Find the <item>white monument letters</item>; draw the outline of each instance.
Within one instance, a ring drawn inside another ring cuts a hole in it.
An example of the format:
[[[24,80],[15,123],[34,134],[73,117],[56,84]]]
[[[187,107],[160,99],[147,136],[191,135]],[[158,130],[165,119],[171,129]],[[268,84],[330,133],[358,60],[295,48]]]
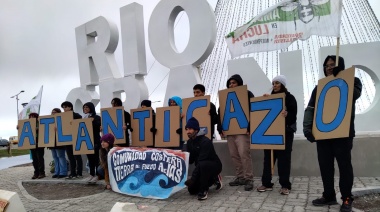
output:
[[[92,102],[96,105],[100,100],[102,107],[108,107],[113,97],[119,97],[122,92],[126,93],[125,109],[137,108],[142,99],[148,99],[148,90],[143,78],[147,74],[144,36],[143,7],[135,2],[120,9],[124,73],[122,77],[113,56],[118,43],[118,30],[116,25],[103,17],[96,18],[76,28],[77,47],[81,87],[73,89],[68,95],[67,100],[73,102],[76,111],[81,111],[83,102]],[[214,13],[206,0],[163,0],[158,3],[151,16],[148,29],[149,44],[153,55],[158,62],[170,69],[165,101],[170,97],[176,95],[184,98],[192,96],[192,87],[201,81],[197,68],[210,54],[213,49],[216,38],[216,25]],[[376,90],[380,92],[379,75],[380,62],[376,57],[377,53],[380,48],[380,42],[362,44],[342,45],[340,53],[345,59],[346,68],[355,65],[368,73],[374,81]],[[298,104],[298,133],[301,133],[304,103],[309,102],[304,100],[304,89],[302,81],[302,56],[300,51],[280,53],[281,73],[288,78],[287,88],[296,97]],[[265,75],[253,57],[228,61],[229,77],[233,74],[241,74],[245,84],[257,97],[271,91],[271,81]],[[357,115],[355,122],[357,131],[379,131],[380,127],[375,120],[380,111],[380,93],[376,92],[374,100],[371,106],[361,114]],[[174,23],[176,18],[181,11],[186,12],[189,18],[190,30],[189,42],[183,52],[179,53],[174,43]],[[323,74],[322,65],[324,58],[329,54],[335,54],[335,47],[325,47],[320,50],[320,73]],[[94,89],[99,85],[100,96]]]

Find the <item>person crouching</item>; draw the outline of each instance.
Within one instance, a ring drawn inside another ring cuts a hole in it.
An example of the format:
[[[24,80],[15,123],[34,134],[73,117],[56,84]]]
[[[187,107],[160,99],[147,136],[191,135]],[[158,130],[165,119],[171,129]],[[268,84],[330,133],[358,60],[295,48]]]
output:
[[[189,162],[190,164],[195,163],[195,168],[193,171],[191,178],[186,181],[185,184],[188,188],[189,193],[192,195],[198,194],[198,200],[203,200],[207,199],[209,187],[215,183],[221,185],[220,177],[219,179],[218,176],[221,172],[222,168],[222,164],[218,156],[215,151],[214,147],[211,140],[205,136],[205,133],[201,130],[200,132],[199,122],[193,117],[188,120],[185,128],[189,139],[187,142],[187,150],[190,154]],[[222,187],[220,186],[216,189],[218,190]]]

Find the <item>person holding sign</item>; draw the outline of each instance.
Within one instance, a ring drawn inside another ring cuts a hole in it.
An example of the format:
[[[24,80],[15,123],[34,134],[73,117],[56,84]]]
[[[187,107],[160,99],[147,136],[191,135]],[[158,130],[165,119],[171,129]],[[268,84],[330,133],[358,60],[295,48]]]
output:
[[[94,145],[94,154],[87,154],[88,162],[89,162],[90,176],[84,180],[90,183],[95,183],[98,181],[98,177],[96,175],[96,171],[97,167],[99,164],[99,159],[100,139],[100,134],[101,118],[96,113],[94,104],[90,102],[88,102],[83,105],[83,113],[85,114],[83,118],[91,118],[92,120],[93,129]]]
[[[152,108],[152,127],[149,131],[153,133],[153,145],[150,147],[154,147],[155,145],[155,135],[157,131],[156,127],[155,129],[156,124],[155,126],[156,118],[156,114],[154,110]],[[149,100],[142,100],[140,104],[141,108],[144,108],[151,107],[152,102]]]
[[[131,117],[130,113],[124,110],[124,114],[125,124],[123,127],[123,128],[125,131],[125,144],[118,144],[118,146],[127,147],[131,146],[130,145],[129,132],[128,130],[131,130],[132,133],[131,122]],[[119,107],[123,106],[120,98],[113,98],[111,102],[112,107]]]
[[[213,141],[215,129],[215,126],[217,123],[218,118],[215,105],[211,102],[210,103],[210,109],[209,114],[211,118],[211,141]],[[204,85],[200,84],[196,84],[193,88],[193,91],[194,97],[200,97],[205,96],[205,89]]]
[[[334,186],[334,158],[336,158],[338,164],[340,176],[339,182],[339,186],[342,197],[343,203],[340,211],[352,211],[352,204],[353,200],[351,192],[354,178],[351,160],[351,152],[353,145],[353,137],[355,137],[354,123],[355,113],[355,101],[361,96],[362,84],[360,80],[355,76],[354,83],[353,99],[350,126],[349,137],[320,140],[317,141],[317,147],[318,159],[324,190],[322,197],[312,201],[313,206],[317,206],[332,205],[337,204]],[[303,131],[306,138],[312,143],[316,141],[312,132],[314,109],[316,106],[316,99],[317,85],[313,91],[304,115],[303,126]],[[345,69],[344,59],[341,57],[337,58],[336,56],[330,55],[326,57],[326,58],[323,64],[324,73],[326,77],[333,75],[335,78],[339,72]],[[338,66],[335,65],[338,58]]]
[[[67,163],[65,155],[65,146],[57,146],[56,141],[56,137],[55,139],[55,146],[50,148],[51,150],[52,156],[54,161],[55,167],[54,166],[55,171],[53,176],[51,177],[54,178],[63,178],[67,176]],[[61,113],[61,110],[58,108],[54,108],[51,113],[51,115],[53,115],[57,113]]]
[[[97,171],[98,176],[102,179],[103,178],[104,178],[106,185],[105,189],[111,189],[110,180],[109,181],[108,164],[107,159],[109,151],[113,148],[113,143],[114,145],[115,137],[111,134],[110,133],[103,135],[101,138],[101,147],[99,151],[100,158],[100,166],[98,166]]]
[[[37,120],[36,135],[36,147],[35,149],[31,149],[31,153],[33,162],[32,162],[34,169],[34,174],[32,177],[32,179],[41,179],[46,177],[45,172],[44,153],[44,147],[38,147],[38,122]],[[36,113],[30,113],[29,115],[29,119],[34,118],[38,119],[39,115]]]
[[[82,178],[83,163],[82,156],[80,155],[74,155],[73,150],[73,145],[66,145],[65,147],[66,153],[68,157],[70,164],[70,175],[65,178],[68,179]],[[61,104],[61,108],[65,111],[63,112],[68,112],[73,111],[73,105],[71,102],[67,101],[66,101]],[[73,112],[73,119],[81,119],[82,117],[81,115],[75,112]]]
[[[227,135],[227,142],[231,158],[235,166],[236,172],[236,177],[233,181],[229,182],[229,186],[235,186],[244,185],[244,189],[247,191],[251,191],[253,188],[253,168],[250,147],[250,139],[248,135],[249,133],[249,123],[247,129],[247,134]],[[238,86],[243,86],[243,80],[239,74],[235,74],[228,79],[226,84],[227,88],[234,88]],[[218,131],[222,138],[225,136],[222,130],[222,125],[219,119],[218,127]],[[248,90],[247,94],[248,96],[248,100],[254,96],[252,92]]]
[[[187,150],[190,154],[189,162],[190,164],[195,163],[195,168],[192,174],[191,178],[186,181],[185,184],[188,188],[189,193],[192,195],[198,194],[198,200],[206,200],[207,198],[209,187],[215,183],[215,180],[222,171],[222,164],[218,156],[215,151],[212,141],[204,135],[200,129],[198,120],[193,117],[188,120],[188,121],[185,127],[189,139],[187,142]],[[217,185],[217,190],[220,190],[222,187],[222,183],[220,180]]]
[[[170,149],[175,149],[182,150],[183,148],[184,143],[182,135],[182,121],[181,121],[183,117],[182,110],[182,99],[178,96],[174,96],[170,98],[169,97],[168,104],[170,106],[179,106],[180,108],[180,128],[176,130],[176,133],[180,135],[180,146],[175,148],[167,148]]]
[[[285,150],[273,150],[273,159],[274,164],[277,158],[278,162],[277,164],[278,168],[279,182],[282,188],[280,190],[280,194],[285,195],[289,195],[291,188],[291,184],[289,179],[290,175],[291,165],[291,157],[292,147],[294,136],[296,130],[297,108],[297,102],[294,96],[287,90],[286,85],[286,77],[282,75],[278,75],[272,80],[273,90],[270,94],[285,93],[285,104],[286,110],[284,110],[280,113],[285,117]],[[271,183],[272,178],[271,167],[271,150],[264,150],[264,163],[262,179],[262,185],[256,189],[260,192],[271,191],[274,185],[275,184]],[[264,96],[269,96],[269,94],[264,94]]]

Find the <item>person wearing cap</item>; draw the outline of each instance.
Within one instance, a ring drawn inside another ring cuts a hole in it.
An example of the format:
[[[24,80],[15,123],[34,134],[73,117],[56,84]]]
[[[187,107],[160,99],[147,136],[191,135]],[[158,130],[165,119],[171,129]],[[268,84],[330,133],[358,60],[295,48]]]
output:
[[[203,200],[207,199],[209,187],[215,183],[215,178],[221,173],[222,169],[222,164],[215,150],[212,142],[209,138],[205,136],[204,131],[200,130],[199,124],[198,120],[193,117],[191,117],[188,121],[185,127],[187,134],[189,138],[187,142],[187,150],[190,154],[189,162],[190,164],[195,163],[195,168],[192,173],[191,178],[186,181],[185,184],[188,188],[189,193],[192,195],[198,194],[198,200]],[[223,187],[220,180],[220,185],[215,189],[219,190]]]
[[[317,85],[313,90],[307,107],[304,114],[303,127],[304,136],[312,143],[317,142],[317,152],[323,186],[323,196],[312,201],[313,206],[325,206],[337,204],[334,183],[334,159],[336,159],[338,166],[340,175],[339,182],[339,189],[341,194],[341,198],[343,202],[339,211],[351,211],[352,209],[353,196],[351,191],[352,189],[354,179],[353,170],[351,159],[351,152],[353,145],[353,139],[355,136],[354,122],[355,116],[356,100],[361,96],[362,84],[359,78],[355,77],[354,79],[353,100],[349,133],[349,137],[320,140],[316,140],[312,132],[314,110],[316,103],[316,97]],[[344,59],[340,56],[339,59],[338,66],[336,66],[337,57],[334,55],[330,55],[325,58],[323,65],[323,70],[326,77],[333,75],[335,77],[342,71],[345,69]]]
[[[229,186],[237,186],[244,185],[244,191],[251,191],[253,188],[253,166],[252,162],[250,145],[249,128],[249,123],[247,129],[247,134],[227,135],[227,143],[231,158],[235,168],[236,177],[233,181],[229,182]],[[243,85],[243,80],[239,74],[235,74],[228,79],[226,84],[227,88],[232,88]],[[220,135],[224,138],[224,134],[222,130],[222,126],[219,117],[217,129]],[[247,93],[248,102],[250,102],[250,98],[253,98],[254,96],[252,92],[248,90]],[[250,104],[248,104],[248,105],[250,109]],[[219,115],[220,113],[219,109],[218,111]]]
[[[32,177],[32,179],[41,179],[46,177],[45,172],[44,153],[44,147],[38,147],[38,122],[37,120],[36,135],[36,147],[35,149],[31,149],[32,161],[33,159],[32,163],[34,168],[34,174]],[[39,115],[38,114],[33,112],[29,114],[29,119],[34,118],[38,119]]]
[[[121,144],[118,144],[118,146],[124,147],[128,147],[130,146],[129,129],[132,133],[133,129],[131,127],[131,117],[130,113],[124,110],[124,116],[125,122],[123,128],[125,132],[125,143]],[[122,101],[120,98],[113,98],[111,101],[112,108],[113,107],[119,107],[123,106]]]
[[[106,185],[105,189],[111,189],[110,181],[109,178],[108,167],[107,156],[109,152],[113,147],[115,139],[115,137],[111,134],[110,133],[103,135],[101,138],[101,149],[99,150],[99,154],[100,166],[98,166],[97,171],[97,175],[102,179],[104,178]]]
[[[66,153],[70,163],[70,174],[65,178],[68,179],[72,179],[83,178],[82,173],[83,168],[83,164],[82,155],[74,155],[73,150],[73,145],[67,145],[63,147],[65,147]],[[65,101],[61,104],[61,108],[65,111],[63,112],[68,112],[73,111],[73,113],[73,119],[81,119],[82,117],[81,115],[75,112],[73,110],[73,105],[70,101]]]
[[[297,107],[297,102],[294,96],[287,90],[286,85],[286,77],[283,75],[279,75],[272,79],[272,84],[273,88],[271,94],[285,93],[285,109],[281,113],[285,118],[285,150],[273,150],[274,163],[277,161],[279,180],[280,186],[281,184],[280,194],[285,195],[289,195],[291,188],[290,178],[291,162],[291,157],[294,134],[296,131]],[[271,171],[271,150],[264,150],[264,161],[262,179],[262,185],[256,189],[261,192],[269,191],[273,190],[272,176]],[[269,96],[269,94],[264,94],[264,96]]]

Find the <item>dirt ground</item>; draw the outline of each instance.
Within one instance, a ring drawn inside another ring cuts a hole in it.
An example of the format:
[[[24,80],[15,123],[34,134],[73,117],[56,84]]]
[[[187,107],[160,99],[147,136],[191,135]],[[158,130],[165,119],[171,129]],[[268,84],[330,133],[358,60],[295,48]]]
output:
[[[40,200],[58,200],[74,198],[82,197],[100,193],[104,191],[104,185],[95,184],[95,185],[80,184],[62,183],[55,184],[45,183],[23,183],[23,186],[30,195]]]
[[[371,212],[380,211],[380,194],[378,193],[376,194],[371,194],[358,197],[355,197],[355,199],[353,202],[353,207],[364,211],[367,212]]]

